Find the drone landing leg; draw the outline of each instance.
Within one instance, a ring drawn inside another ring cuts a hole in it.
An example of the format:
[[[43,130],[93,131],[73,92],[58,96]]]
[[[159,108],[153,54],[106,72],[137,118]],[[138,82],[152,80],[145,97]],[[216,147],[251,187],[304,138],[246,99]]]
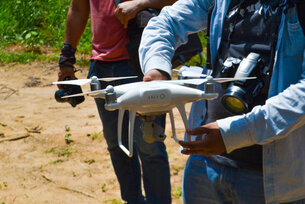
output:
[[[172,130],[173,138],[178,144],[179,141],[177,137],[176,138],[175,125],[173,111],[171,110],[170,109],[169,113]]]
[[[129,150],[123,145],[122,140],[122,130],[123,118],[125,110],[119,109],[118,122],[118,142],[119,146],[124,152],[125,153],[130,157],[134,156],[133,155],[133,139],[134,127],[136,111],[135,109],[130,110],[129,113],[129,127],[128,142]]]
[[[176,106],[178,110],[179,111],[181,116],[184,123],[185,129],[186,130],[189,128],[188,123],[187,117],[184,104],[177,104],[177,106]],[[188,141],[192,141],[190,139],[190,135],[187,134],[187,137]]]

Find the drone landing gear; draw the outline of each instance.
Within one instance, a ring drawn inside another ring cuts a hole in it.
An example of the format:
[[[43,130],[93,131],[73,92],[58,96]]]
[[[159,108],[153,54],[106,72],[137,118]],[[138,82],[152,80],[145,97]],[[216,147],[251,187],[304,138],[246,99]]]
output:
[[[130,157],[134,156],[133,155],[133,142],[134,128],[136,113],[136,109],[131,109],[129,112],[128,142],[128,149],[123,145],[122,138],[122,126],[125,110],[119,109],[118,120],[118,141],[119,147]],[[166,137],[164,134],[164,128],[159,125],[154,121],[155,117],[153,116],[147,116],[145,120],[144,119],[143,132],[143,138],[145,142],[150,143],[157,141],[164,141]]]
[[[118,143],[120,148],[130,157],[134,156],[133,155],[133,140],[134,128],[136,112],[136,109],[131,109],[129,112],[129,126],[128,131],[129,129],[128,140],[128,146],[129,150],[123,145],[122,140],[122,128],[123,118],[125,110],[119,109],[118,122]]]
[[[185,128],[185,130],[187,130],[189,126],[188,127],[188,122],[186,113],[184,104],[179,104],[176,106],[182,118]],[[175,125],[173,112],[171,109],[169,112],[171,124],[172,128],[173,138],[178,144],[179,140],[176,136]],[[187,135],[188,141],[190,141],[190,135]]]
[[[129,110],[129,125],[128,132],[129,130],[128,139],[128,149],[123,145],[122,140],[122,128],[123,118],[125,111],[126,110],[119,109],[118,122],[118,141],[119,147],[130,157],[134,156],[133,155],[133,142],[134,128],[136,113],[136,109],[133,109]],[[163,133],[164,131],[165,130],[154,121],[155,117],[156,116],[146,116],[146,120],[144,121],[143,132],[143,136],[145,141],[149,143],[151,143],[155,141],[163,141],[166,137]],[[181,116],[186,130],[188,129],[188,122],[184,104],[179,104],[176,106]],[[179,140],[176,136],[175,125],[173,112],[171,109],[169,112],[172,129],[174,141],[175,140],[178,144]],[[191,136],[187,135],[188,139],[188,141],[190,141],[190,137]]]

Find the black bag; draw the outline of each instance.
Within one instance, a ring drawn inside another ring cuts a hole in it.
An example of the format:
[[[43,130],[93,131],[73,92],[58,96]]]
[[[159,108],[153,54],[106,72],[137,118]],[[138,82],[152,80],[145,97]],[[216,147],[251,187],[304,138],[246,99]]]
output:
[[[303,0],[299,0],[299,2],[297,4],[297,8],[299,21],[302,27],[304,35],[305,35],[305,1]]]
[[[139,12],[135,18],[129,21],[127,31],[130,42],[126,46],[129,56],[129,62],[136,72],[140,78],[143,76],[140,65],[139,61],[138,50],[140,44],[142,33],[148,22],[151,18],[158,15],[160,11],[155,9],[149,8],[140,12]],[[174,68],[186,62],[196,55],[202,52],[202,45],[197,33],[195,33],[188,36],[188,42],[185,44],[177,48],[172,59],[172,64]]]

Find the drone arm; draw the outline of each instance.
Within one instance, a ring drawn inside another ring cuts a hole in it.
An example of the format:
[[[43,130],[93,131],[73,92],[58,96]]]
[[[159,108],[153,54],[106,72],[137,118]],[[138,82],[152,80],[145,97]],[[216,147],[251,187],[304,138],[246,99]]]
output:
[[[123,118],[125,110],[119,109],[118,124],[118,143],[120,148],[130,157],[134,156],[133,155],[133,143],[134,125],[135,121],[136,111],[135,109],[130,110],[129,113],[129,127],[128,142],[129,150],[123,145],[122,140],[122,128]]]

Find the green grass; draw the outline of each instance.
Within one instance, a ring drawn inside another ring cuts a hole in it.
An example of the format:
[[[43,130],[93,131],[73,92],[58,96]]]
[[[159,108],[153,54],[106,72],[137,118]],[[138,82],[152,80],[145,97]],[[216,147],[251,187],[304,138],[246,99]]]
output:
[[[70,0],[18,0],[14,1],[8,0],[1,0],[0,3],[0,44],[0,49],[3,49],[10,45],[22,44],[28,52],[31,52],[41,54],[41,46],[44,45],[59,49],[63,42],[66,16],[69,6]],[[79,52],[89,54],[91,51],[91,45],[90,20],[79,44]]]
[[[25,64],[35,61],[58,61],[59,55],[59,51],[63,43],[65,31],[66,16],[69,8],[70,0],[18,0],[14,1],[10,0],[0,0],[0,64],[17,63]],[[89,18],[87,26],[77,48],[77,53],[80,57],[77,56],[77,66],[86,66],[89,64],[88,57],[91,53],[91,23]],[[205,56],[202,61],[199,56],[195,56],[190,61],[185,64],[190,65],[203,65],[205,62]],[[54,50],[58,50],[58,52],[47,56],[43,50],[48,47]],[[203,33],[199,33],[200,38],[204,47],[206,46],[206,42]],[[21,50],[12,52],[9,48],[17,45],[22,48]],[[85,60],[82,56],[86,55]]]
[[[92,140],[95,140],[100,139],[101,135],[103,134],[103,130],[99,132],[94,132],[90,133],[90,138],[91,136]]]
[[[58,56],[56,55],[49,56],[35,53],[10,53],[0,52],[0,66],[1,64],[16,63],[25,64],[30,63],[36,61],[53,61],[58,60]]]
[[[172,196],[175,198],[180,198],[182,195],[182,189],[183,188],[179,187],[173,190],[172,191]]]
[[[66,147],[58,148],[53,148],[50,150],[44,152],[47,154],[52,153],[57,154],[58,157],[69,157],[72,153],[70,149],[70,146],[64,146]]]

